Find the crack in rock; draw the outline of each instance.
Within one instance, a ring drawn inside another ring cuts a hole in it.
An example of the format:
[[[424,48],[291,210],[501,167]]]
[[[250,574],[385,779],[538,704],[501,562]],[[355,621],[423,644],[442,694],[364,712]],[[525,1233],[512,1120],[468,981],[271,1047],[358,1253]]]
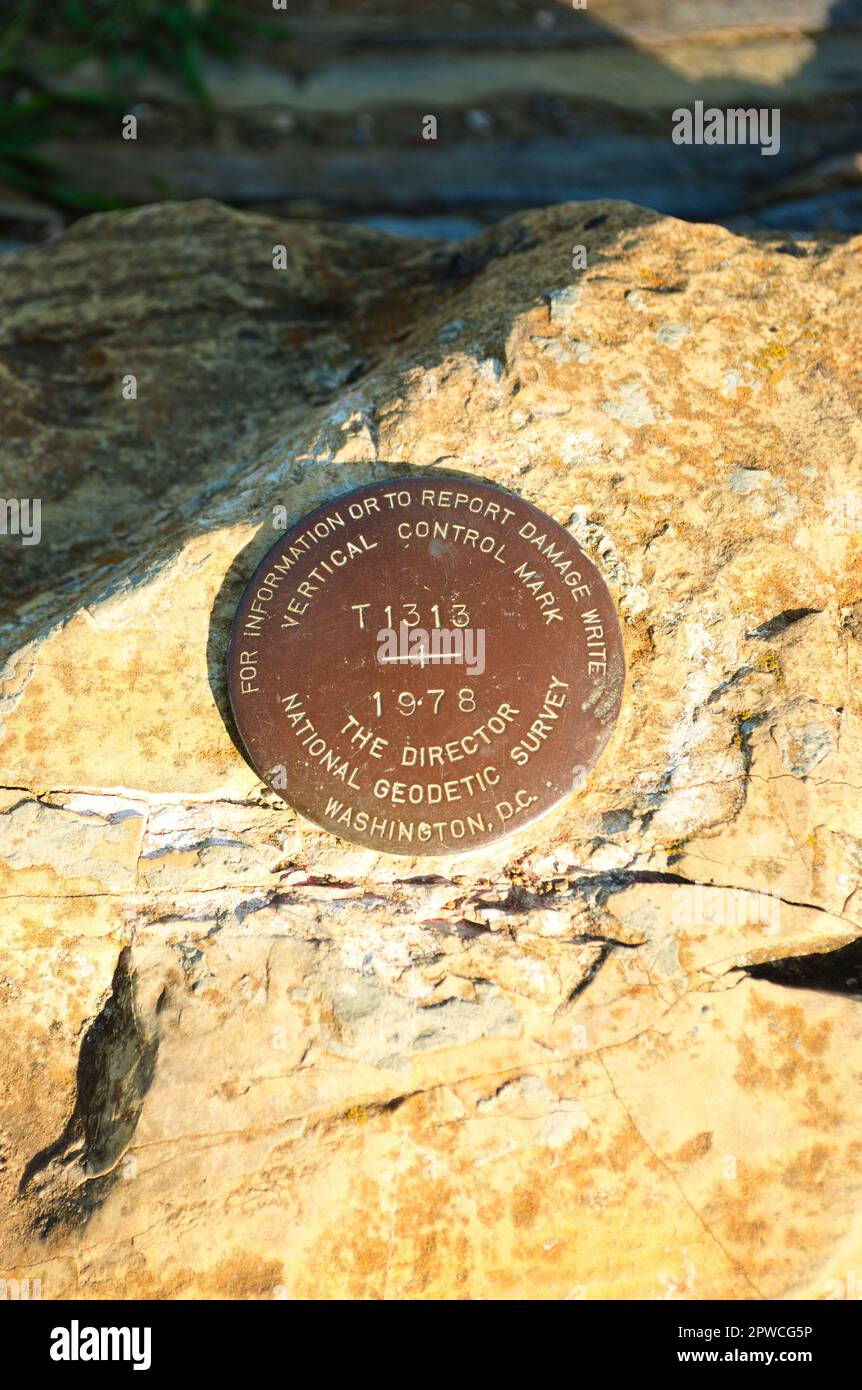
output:
[[[135,981],[129,948],[124,948],[119,957],[107,1000],[83,1037],[78,1060],[74,1110],[60,1138],[29,1160],[20,1182],[19,1193],[33,1207],[32,1225],[43,1237],[55,1228],[82,1227],[119,1178],[123,1155],[133,1136],[154,1075],[159,1038],[144,1029],[135,1006]]]

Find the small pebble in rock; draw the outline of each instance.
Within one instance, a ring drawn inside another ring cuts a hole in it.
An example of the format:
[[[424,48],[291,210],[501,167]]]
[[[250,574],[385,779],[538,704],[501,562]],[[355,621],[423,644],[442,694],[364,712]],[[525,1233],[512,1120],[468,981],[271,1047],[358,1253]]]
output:
[[[493,128],[493,121],[491,117],[487,112],[478,109],[474,109],[467,112],[466,117],[466,121],[468,126],[473,132],[482,134],[487,133]]]

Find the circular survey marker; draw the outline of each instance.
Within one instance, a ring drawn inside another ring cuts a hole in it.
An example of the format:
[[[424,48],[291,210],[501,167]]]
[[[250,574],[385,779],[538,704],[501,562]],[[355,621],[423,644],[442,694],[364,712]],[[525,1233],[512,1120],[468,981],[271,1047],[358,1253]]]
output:
[[[258,775],[302,815],[342,838],[388,853],[408,855],[465,852],[521,830],[581,785],[610,736],[619,710],[625,673],[622,637],[611,597],[598,571],[565,529],[528,503],[488,484],[434,476],[375,483],[335,498],[294,525],[263,558],[240,601],[229,645],[229,689],[239,731]]]

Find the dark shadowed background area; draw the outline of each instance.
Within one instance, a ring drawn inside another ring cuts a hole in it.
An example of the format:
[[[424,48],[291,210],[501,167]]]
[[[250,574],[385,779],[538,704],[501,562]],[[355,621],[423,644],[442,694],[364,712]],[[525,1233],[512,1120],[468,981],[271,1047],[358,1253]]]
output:
[[[686,218],[716,221],[744,230],[766,227],[792,232],[854,231],[862,227],[862,0],[590,0],[584,10],[562,0],[290,0],[283,11],[267,0],[41,0],[5,2],[0,45],[0,241],[6,248],[49,237],[81,213],[168,199],[212,198],[293,218],[349,220],[408,234],[463,237],[517,209],[572,199],[621,197]],[[766,157],[757,146],[677,146],[670,140],[673,111],[701,100],[708,106],[781,108],[781,150]],[[137,119],[137,140],[122,139],[123,117]],[[429,115],[437,120],[437,139],[423,139]]]

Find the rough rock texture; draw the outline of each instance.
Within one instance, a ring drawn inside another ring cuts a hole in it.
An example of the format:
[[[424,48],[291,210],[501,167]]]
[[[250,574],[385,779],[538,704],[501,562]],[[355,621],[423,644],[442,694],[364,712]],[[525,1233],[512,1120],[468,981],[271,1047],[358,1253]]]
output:
[[[862,893],[862,524],[856,477],[860,445],[860,241],[817,245],[746,239],[617,204],[565,205],[514,219],[456,250],[349,229],[287,227],[204,203],[87,220],[46,249],[7,257],[0,268],[2,494],[43,498],[41,545],[1,537],[8,657],[0,687],[0,992],[0,1276],[41,1280],[42,1297],[838,1297],[862,1258]],[[397,859],[355,848],[301,822],[257,780],[233,742],[223,679],[228,624],[245,581],[273,538],[274,506],[290,520],[353,483],[435,467],[501,482],[567,524],[603,570],[622,615],[630,676],[617,731],[584,790],[536,828],[490,850],[453,859]],[[572,245],[587,246],[588,269],[572,271]],[[289,269],[271,268],[276,243],[287,244]]]

